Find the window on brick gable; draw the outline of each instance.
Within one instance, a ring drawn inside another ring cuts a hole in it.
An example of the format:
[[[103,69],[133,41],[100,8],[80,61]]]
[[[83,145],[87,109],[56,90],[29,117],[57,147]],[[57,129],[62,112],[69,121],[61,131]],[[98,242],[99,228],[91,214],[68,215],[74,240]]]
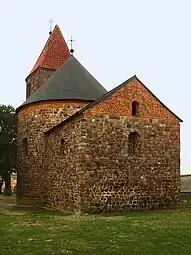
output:
[[[28,140],[29,139],[25,138],[23,140],[23,151],[25,156],[29,155],[28,154]]]
[[[128,154],[134,156],[132,155],[136,156],[140,155],[140,137],[138,133],[136,132],[132,132],[129,134],[128,141]]]
[[[139,114],[139,103],[137,101],[133,101],[132,104],[132,116],[138,116]]]

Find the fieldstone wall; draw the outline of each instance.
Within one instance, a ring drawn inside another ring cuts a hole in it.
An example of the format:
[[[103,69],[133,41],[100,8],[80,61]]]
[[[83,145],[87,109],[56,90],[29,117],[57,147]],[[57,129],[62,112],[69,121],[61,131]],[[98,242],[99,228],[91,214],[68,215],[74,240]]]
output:
[[[179,128],[177,124],[172,125],[164,121],[152,122],[142,121],[126,118],[117,120],[110,116],[103,118],[88,117],[87,122],[88,130],[84,126],[84,132],[87,139],[87,145],[84,149],[84,162],[80,165],[87,170],[82,176],[81,182],[83,186],[81,190],[82,194],[82,205],[83,210],[100,211],[138,210],[166,207],[177,205],[179,200],[179,162],[180,158],[179,151],[179,139],[178,132]],[[129,153],[128,137],[133,132],[137,132],[140,137],[139,151],[133,155]]]
[[[48,133],[47,138],[49,149],[47,167],[54,168],[54,177],[55,181],[49,197],[49,205],[61,210],[74,208],[83,212],[117,211],[150,209],[177,206],[179,202],[180,186],[180,128],[178,118],[173,114],[159,101],[136,79],[125,85],[113,94],[99,103],[94,105],[83,113],[81,117],[78,116],[63,123]],[[138,138],[138,144],[134,154],[130,152],[129,148],[137,144],[129,145],[129,139],[132,133],[136,134]],[[138,106],[136,117],[132,115],[132,103],[136,101]],[[63,155],[58,152],[59,144],[62,138],[65,147]],[[77,201],[74,206],[73,200]]]
[[[20,109],[18,113],[18,178],[18,190],[17,199],[19,204],[32,204],[43,203],[46,196],[46,191],[48,187],[48,183],[46,183],[46,179],[49,174],[45,168],[46,156],[45,150],[44,133],[49,129],[78,110],[86,104],[86,102],[76,101],[78,102],[64,101],[58,102],[44,102],[28,105]]]
[[[67,210],[71,211],[80,212],[81,206],[80,182],[81,168],[81,159],[83,147],[83,137],[81,131],[81,127],[83,123],[81,123],[81,119],[69,121],[64,125],[60,129],[59,127],[53,132],[46,134],[46,142],[47,162],[46,160],[47,171],[49,173],[47,182],[51,184],[47,194],[46,205],[52,208],[60,210]]]
[[[49,196],[50,206],[61,210],[72,208],[73,201],[77,199],[75,206],[79,211],[86,212],[115,211],[136,210],[150,209],[176,206],[179,201],[179,165],[180,161],[179,148],[179,125],[176,123],[173,124],[163,120],[154,120],[148,121],[129,117],[117,118],[110,116],[100,117],[90,116],[88,117],[67,123],[50,134],[47,138],[49,142],[49,160],[48,165],[52,170],[54,167],[53,185]],[[128,137],[131,132],[137,132],[140,137],[139,155],[129,155],[128,148]],[[64,139],[64,153],[59,153],[61,139]]]

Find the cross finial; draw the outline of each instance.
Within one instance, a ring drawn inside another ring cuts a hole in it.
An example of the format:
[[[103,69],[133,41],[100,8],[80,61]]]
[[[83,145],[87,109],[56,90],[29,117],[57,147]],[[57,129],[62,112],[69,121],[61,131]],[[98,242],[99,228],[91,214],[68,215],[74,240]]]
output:
[[[52,26],[54,22],[51,18],[50,20],[49,18],[50,28],[49,34],[53,33],[52,32]]]
[[[74,51],[73,46],[73,42],[75,42],[75,40],[73,40],[72,35],[70,41],[69,39],[71,46],[70,51],[73,55]]]

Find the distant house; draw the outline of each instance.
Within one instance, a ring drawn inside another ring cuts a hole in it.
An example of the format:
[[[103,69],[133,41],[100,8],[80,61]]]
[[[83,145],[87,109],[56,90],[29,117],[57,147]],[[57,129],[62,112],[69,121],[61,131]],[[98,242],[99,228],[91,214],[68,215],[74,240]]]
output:
[[[181,184],[181,193],[186,194],[190,194],[191,196],[191,174],[186,174],[188,175],[182,175],[180,176]]]

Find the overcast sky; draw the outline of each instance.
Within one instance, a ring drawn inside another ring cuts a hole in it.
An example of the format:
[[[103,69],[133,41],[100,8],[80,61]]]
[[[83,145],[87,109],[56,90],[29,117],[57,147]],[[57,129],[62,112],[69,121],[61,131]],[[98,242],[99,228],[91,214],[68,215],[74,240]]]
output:
[[[10,104],[17,107],[25,100],[25,79],[32,68],[48,37],[49,27],[48,19],[52,18],[60,27],[66,40],[70,40],[71,34],[76,41],[74,45],[75,55],[105,88],[109,90],[135,74],[160,100],[184,121],[181,125],[181,174],[191,173],[191,156],[190,152],[191,140],[191,121],[190,114],[191,104],[190,93],[191,47],[191,0],[94,0],[35,0],[31,1],[21,0],[7,0],[1,1],[0,12],[1,35],[0,46],[1,53],[0,58],[1,82],[0,104]]]

